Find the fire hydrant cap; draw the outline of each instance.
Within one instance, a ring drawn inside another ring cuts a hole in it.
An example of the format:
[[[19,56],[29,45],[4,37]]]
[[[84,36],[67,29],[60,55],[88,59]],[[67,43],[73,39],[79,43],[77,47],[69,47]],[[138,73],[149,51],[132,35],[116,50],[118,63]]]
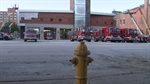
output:
[[[86,45],[85,45],[83,41],[81,41],[80,44],[79,44],[74,52],[75,55],[78,56],[85,56],[90,55],[90,51],[88,50]]]

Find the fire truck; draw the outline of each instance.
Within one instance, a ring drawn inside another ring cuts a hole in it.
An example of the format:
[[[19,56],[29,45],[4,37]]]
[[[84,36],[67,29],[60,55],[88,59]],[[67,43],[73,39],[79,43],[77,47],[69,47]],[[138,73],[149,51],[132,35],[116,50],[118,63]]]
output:
[[[123,40],[123,42],[139,42],[138,33],[137,29],[131,28],[120,28],[121,32],[121,36]]]
[[[44,39],[47,40],[53,40],[53,36],[51,31],[44,31]]]
[[[70,40],[73,41],[78,40],[76,41],[81,41],[85,40],[89,42],[91,42],[93,34],[93,29],[94,28],[90,27],[80,26],[82,27],[74,28],[74,29],[72,33],[70,31],[68,35],[70,35]]]
[[[106,41],[117,42],[121,42],[122,41],[120,29],[118,28],[108,27],[104,27],[106,28],[102,28],[100,31],[101,35],[101,38],[102,42],[108,42]]]
[[[101,34],[100,29],[94,29],[93,32],[93,37],[92,35],[94,42],[97,42],[101,40]]]

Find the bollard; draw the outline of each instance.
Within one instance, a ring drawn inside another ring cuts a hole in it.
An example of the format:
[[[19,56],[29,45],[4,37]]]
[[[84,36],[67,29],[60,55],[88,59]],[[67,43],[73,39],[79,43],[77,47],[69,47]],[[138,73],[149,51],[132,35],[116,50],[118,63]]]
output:
[[[87,84],[87,67],[89,64],[90,63],[94,60],[93,59],[87,56],[90,55],[90,51],[88,50],[86,45],[85,45],[83,41],[81,41],[80,44],[79,44],[74,52],[74,56],[75,55],[77,56],[73,58],[69,61],[73,64],[74,64],[76,71],[76,79],[75,84]]]

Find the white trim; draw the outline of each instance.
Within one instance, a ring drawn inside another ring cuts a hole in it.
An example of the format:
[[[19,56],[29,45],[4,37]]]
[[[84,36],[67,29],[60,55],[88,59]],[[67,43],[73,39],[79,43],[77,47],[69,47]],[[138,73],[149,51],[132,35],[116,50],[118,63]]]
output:
[[[18,13],[23,12],[51,12],[64,13],[74,13],[74,11],[70,10],[24,10],[26,9],[22,10],[24,9],[19,10],[21,9],[17,10],[20,12]],[[91,14],[98,15],[102,15],[115,16],[116,14],[111,13],[97,12],[91,12]]]

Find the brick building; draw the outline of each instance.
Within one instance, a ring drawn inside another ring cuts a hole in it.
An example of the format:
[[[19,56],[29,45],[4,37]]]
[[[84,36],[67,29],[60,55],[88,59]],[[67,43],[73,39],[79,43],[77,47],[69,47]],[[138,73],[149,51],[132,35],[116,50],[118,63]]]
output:
[[[20,25],[21,31],[21,38],[23,38],[23,32],[30,28],[34,28],[35,29],[39,32],[40,36],[40,39],[44,39],[44,31],[48,30],[52,31],[55,40],[56,39],[64,39],[64,33],[65,33],[71,30],[74,26],[74,12],[70,10],[66,11],[59,10],[52,10],[54,11],[48,10],[18,10],[17,14],[18,19],[17,22],[19,27]],[[108,26],[114,27],[115,26],[114,22],[114,18],[115,14],[109,13],[92,12],[91,13],[91,20],[90,18],[91,26],[94,28],[98,29],[103,27]]]
[[[15,6],[11,8],[6,9],[8,10],[6,11],[0,11],[0,25],[2,25],[3,21],[5,24],[6,21],[10,21],[17,22],[17,14],[16,10],[18,10],[18,7]]]
[[[121,14],[117,14],[116,17],[116,27],[123,28],[136,28],[135,24],[134,24],[129,15],[130,14],[126,14],[120,13]],[[150,25],[150,5],[148,1],[150,0],[145,0],[144,4],[139,6],[140,7],[136,7],[129,10],[138,10],[136,9],[141,8],[142,12],[143,12],[144,16],[148,22],[149,27]],[[135,14],[133,14],[133,16],[135,19],[137,23],[144,33],[147,34],[148,33],[146,29],[146,26],[144,24],[144,20],[143,22],[142,16],[139,11]]]

